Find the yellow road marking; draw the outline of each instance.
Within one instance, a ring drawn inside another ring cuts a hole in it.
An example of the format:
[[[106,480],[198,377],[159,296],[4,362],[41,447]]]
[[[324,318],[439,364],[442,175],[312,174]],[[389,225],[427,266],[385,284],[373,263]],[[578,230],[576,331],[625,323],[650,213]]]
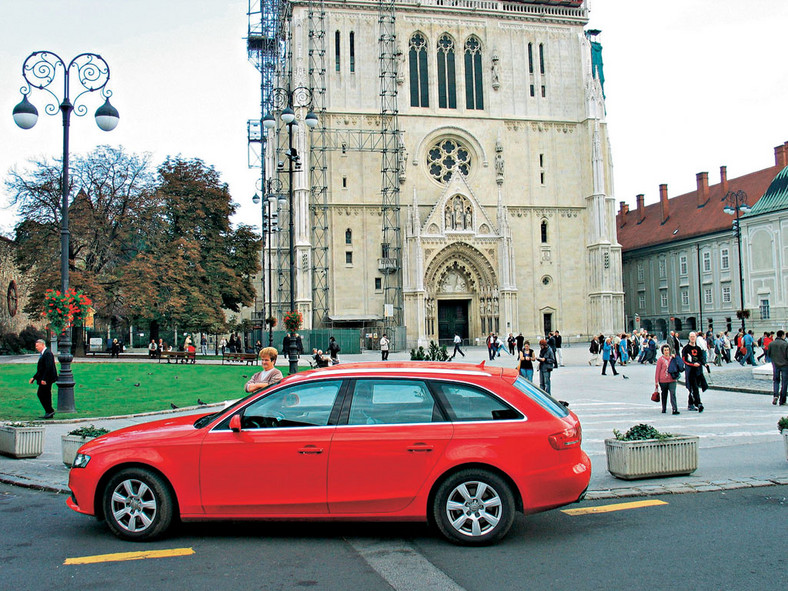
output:
[[[651,506],[666,505],[669,503],[658,500],[647,500],[645,501],[640,501],[605,505],[592,507],[562,510],[563,513],[570,515],[580,515],[611,512],[616,511],[633,509]]]
[[[125,561],[158,558],[184,556],[192,555],[196,552],[191,548],[176,548],[178,549],[140,551],[108,554],[69,558],[65,559],[64,565],[94,564],[95,563]]]

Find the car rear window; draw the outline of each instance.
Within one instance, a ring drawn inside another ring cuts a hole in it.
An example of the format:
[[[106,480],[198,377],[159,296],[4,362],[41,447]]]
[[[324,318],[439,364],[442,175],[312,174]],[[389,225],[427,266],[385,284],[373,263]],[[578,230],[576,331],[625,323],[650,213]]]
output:
[[[569,413],[566,407],[548,394],[533,384],[522,377],[518,377],[515,381],[513,385],[520,391],[543,408],[555,416],[560,418],[568,416]]]
[[[447,410],[452,420],[456,422],[473,421],[511,420],[523,419],[523,415],[489,393],[465,384],[432,382],[434,386],[438,388],[448,406]]]

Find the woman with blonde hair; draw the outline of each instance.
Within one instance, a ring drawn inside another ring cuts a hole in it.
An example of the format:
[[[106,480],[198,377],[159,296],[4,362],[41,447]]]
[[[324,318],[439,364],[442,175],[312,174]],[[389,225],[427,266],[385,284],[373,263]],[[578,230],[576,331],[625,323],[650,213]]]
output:
[[[283,379],[283,375],[280,370],[275,368],[274,364],[278,356],[278,351],[272,347],[264,347],[259,354],[263,368],[260,372],[255,373],[246,384],[244,388],[246,392],[251,393],[257,392],[277,383]]]

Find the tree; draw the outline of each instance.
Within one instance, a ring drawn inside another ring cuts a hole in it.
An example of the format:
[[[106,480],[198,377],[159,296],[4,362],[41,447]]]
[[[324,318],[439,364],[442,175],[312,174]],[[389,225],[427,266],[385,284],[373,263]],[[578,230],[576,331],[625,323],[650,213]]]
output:
[[[104,317],[125,316],[117,275],[118,270],[151,245],[147,241],[159,207],[155,201],[154,182],[148,155],[127,154],[122,148],[101,146],[86,155],[74,157],[71,165],[69,194],[77,193],[69,204],[69,254],[70,284],[89,294],[99,315]],[[36,279],[26,311],[32,313],[40,309],[45,290],[60,285],[60,185],[61,165],[59,161],[40,160],[32,162],[33,170],[11,170],[6,184],[23,220],[16,226],[17,262],[25,272],[36,266]]]
[[[169,322],[210,332],[217,332],[227,326],[223,308],[238,312],[240,305],[251,305],[255,295],[250,276],[260,270],[258,258],[259,240],[249,226],[243,225],[233,229],[229,220],[236,210],[226,184],[220,182],[219,174],[200,159],[167,158],[159,168],[159,180],[156,196],[161,208],[161,224],[157,225],[156,241],[158,245],[154,253],[138,257],[126,270],[123,282],[129,308],[136,317]]]

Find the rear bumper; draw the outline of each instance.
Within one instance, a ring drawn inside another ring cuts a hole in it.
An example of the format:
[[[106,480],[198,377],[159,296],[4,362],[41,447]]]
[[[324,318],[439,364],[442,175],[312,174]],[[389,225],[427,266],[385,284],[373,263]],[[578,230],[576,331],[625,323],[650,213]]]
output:
[[[534,513],[547,510],[576,502],[584,497],[589,487],[591,472],[591,462],[586,453],[581,451],[580,457],[576,461],[553,468],[548,471],[542,472],[534,476],[525,492],[523,500],[524,513]]]

